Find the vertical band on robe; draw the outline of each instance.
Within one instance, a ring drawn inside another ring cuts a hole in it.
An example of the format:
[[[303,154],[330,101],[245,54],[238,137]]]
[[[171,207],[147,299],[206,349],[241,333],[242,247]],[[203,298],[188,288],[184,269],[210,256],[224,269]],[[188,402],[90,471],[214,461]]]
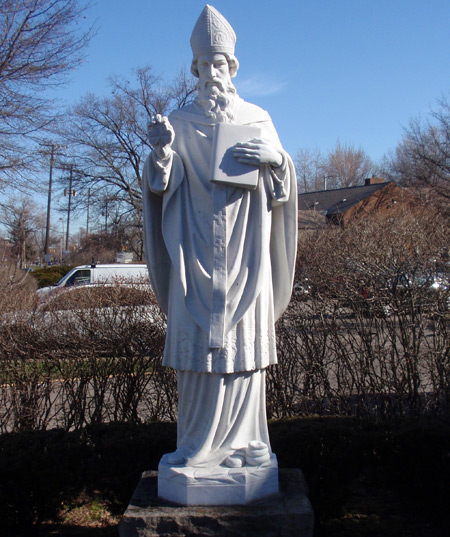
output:
[[[214,212],[213,221],[213,258],[212,291],[212,303],[210,321],[209,344],[210,348],[220,348],[224,346],[227,279],[227,259],[226,236],[227,232],[226,203],[226,186],[217,184],[214,188],[213,195],[213,208]]]

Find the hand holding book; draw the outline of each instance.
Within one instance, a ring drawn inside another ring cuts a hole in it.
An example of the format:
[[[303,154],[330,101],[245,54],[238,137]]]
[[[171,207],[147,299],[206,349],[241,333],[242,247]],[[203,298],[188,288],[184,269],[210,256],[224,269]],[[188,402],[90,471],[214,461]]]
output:
[[[237,143],[233,149],[233,156],[240,162],[244,164],[261,166],[265,164],[277,167],[282,164],[282,157],[279,151],[275,149],[272,145],[258,138],[254,138],[248,142],[241,143]]]
[[[282,155],[274,146],[261,139],[261,128],[254,126],[217,123],[214,130],[213,150],[211,162],[211,181],[229,184],[245,188],[256,189],[258,185],[260,166],[267,164],[274,166],[282,165]]]

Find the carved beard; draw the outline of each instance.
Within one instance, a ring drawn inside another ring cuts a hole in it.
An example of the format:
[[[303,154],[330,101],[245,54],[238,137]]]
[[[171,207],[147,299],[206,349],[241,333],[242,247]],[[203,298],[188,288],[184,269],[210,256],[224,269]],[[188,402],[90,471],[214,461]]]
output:
[[[236,90],[230,79],[226,84],[220,78],[214,78],[198,84],[197,88],[198,92],[196,100],[203,108],[206,116],[218,122],[224,122],[231,123],[234,117],[233,110],[233,106],[236,94]]]

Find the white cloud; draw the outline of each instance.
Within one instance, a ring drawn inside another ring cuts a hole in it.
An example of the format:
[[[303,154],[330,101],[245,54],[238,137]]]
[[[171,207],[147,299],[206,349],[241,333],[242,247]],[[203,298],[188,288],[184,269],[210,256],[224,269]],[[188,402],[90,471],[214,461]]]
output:
[[[264,74],[259,73],[246,78],[247,79],[241,79],[237,78],[234,82],[238,91],[238,94],[244,97],[259,96],[266,96],[273,95],[280,92],[286,84],[286,82],[275,77],[272,77],[266,73]]]

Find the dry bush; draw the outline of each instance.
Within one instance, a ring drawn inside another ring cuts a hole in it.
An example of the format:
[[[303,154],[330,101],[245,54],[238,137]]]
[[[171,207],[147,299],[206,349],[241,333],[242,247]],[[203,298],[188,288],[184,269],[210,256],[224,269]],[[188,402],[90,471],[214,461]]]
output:
[[[329,228],[301,238],[295,279],[304,292],[295,293],[287,310],[277,324],[278,366],[268,369],[267,380],[268,416],[275,417],[302,415],[328,415],[387,418],[428,414],[449,415],[450,408],[449,260],[448,256],[449,230],[447,222],[430,211],[408,212],[391,217],[371,216],[343,228]],[[141,422],[159,420],[176,420],[176,372],[161,366],[165,334],[165,320],[148,285],[116,285],[76,288],[54,294],[43,304],[20,307],[20,293],[11,286],[9,298],[3,299],[10,307],[10,313],[2,316],[0,326],[0,431],[61,427],[67,430],[79,429],[87,424],[115,421]],[[438,277],[442,279],[440,287],[432,288]]]
[[[307,293],[295,294],[287,311],[278,324],[279,365],[268,372],[269,413],[273,417],[302,414],[375,416],[388,417],[429,413],[448,413],[450,409],[450,382],[449,291],[450,269],[447,246],[450,242],[448,222],[430,211],[413,213],[409,211],[390,219],[379,215],[355,222],[345,228],[330,228],[304,237],[300,243],[296,280]],[[439,288],[432,287],[439,280],[441,284]]]
[[[0,393],[1,419],[0,430],[63,428],[67,430],[80,428],[87,424],[126,420],[133,422],[174,419],[176,414],[176,383],[174,373],[161,366],[165,332],[165,319],[158,307],[149,286],[130,286],[112,285],[100,287],[74,289],[2,323],[0,331]]]
[[[35,291],[37,286],[35,281],[30,274],[21,270],[16,265],[0,266],[0,312],[5,313],[17,311],[33,307],[36,303],[36,298]]]

